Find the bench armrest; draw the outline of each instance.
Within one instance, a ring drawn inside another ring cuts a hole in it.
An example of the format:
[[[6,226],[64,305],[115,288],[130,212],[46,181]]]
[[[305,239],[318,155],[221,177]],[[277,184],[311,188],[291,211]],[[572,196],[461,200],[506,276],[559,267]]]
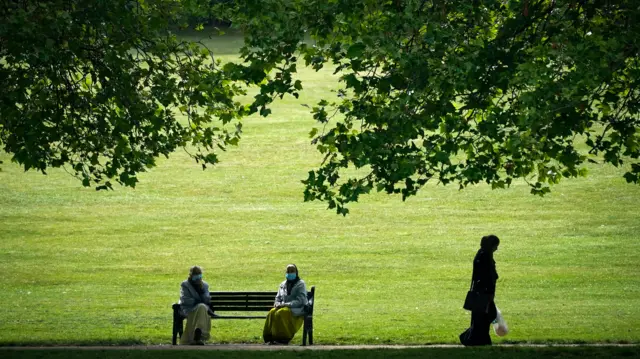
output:
[[[308,293],[308,301],[304,308],[305,317],[306,316],[312,316],[313,314],[314,303],[315,297],[315,286],[312,286],[310,291]]]

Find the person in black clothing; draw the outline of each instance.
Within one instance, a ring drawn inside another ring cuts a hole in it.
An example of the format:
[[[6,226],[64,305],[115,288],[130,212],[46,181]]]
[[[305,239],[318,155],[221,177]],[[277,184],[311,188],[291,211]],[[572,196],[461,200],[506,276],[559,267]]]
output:
[[[483,236],[481,243],[481,247],[474,258],[472,278],[472,291],[488,294],[490,299],[486,308],[472,311],[470,327],[459,336],[461,343],[466,346],[491,345],[492,343],[489,333],[491,324],[497,315],[497,310],[494,301],[496,287],[496,283],[498,276],[495,266],[495,262],[493,258],[493,254],[498,248],[500,241],[498,237],[494,235]]]

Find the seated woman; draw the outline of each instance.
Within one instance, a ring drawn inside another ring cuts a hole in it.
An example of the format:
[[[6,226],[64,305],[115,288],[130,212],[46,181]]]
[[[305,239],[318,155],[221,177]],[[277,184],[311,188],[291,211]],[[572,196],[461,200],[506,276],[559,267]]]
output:
[[[307,292],[305,282],[299,277],[297,267],[293,264],[289,264],[286,269],[286,280],[281,283],[275,299],[274,308],[268,313],[263,332],[263,338],[265,343],[274,344],[288,344],[302,325],[304,321],[304,308],[307,303]]]
[[[188,279],[181,283],[179,304],[180,304],[183,315],[187,317],[187,322],[185,330],[180,339],[180,344],[187,344],[204,345],[204,341],[208,340],[210,336],[211,323],[211,319],[208,313],[210,302],[209,285],[202,280],[203,274],[202,269],[198,266],[194,266],[190,268]]]

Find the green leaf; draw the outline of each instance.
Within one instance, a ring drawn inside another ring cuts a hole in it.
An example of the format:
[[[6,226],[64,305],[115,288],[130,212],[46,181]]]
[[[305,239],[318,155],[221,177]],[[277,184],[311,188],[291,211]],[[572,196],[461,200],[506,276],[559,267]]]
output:
[[[212,153],[209,153],[204,157],[204,161],[209,164],[215,164],[219,162],[216,154]]]
[[[312,128],[312,129],[309,133],[309,137],[312,138],[314,138],[318,132],[318,129],[316,128]]]
[[[578,175],[581,177],[586,177],[588,174],[588,169],[586,168],[580,168],[578,172]]]
[[[449,154],[446,152],[442,151],[438,151],[434,157],[438,162],[445,163],[449,163]]]
[[[262,107],[259,112],[261,116],[266,117],[272,112],[271,109],[265,108],[267,107]]]
[[[357,58],[363,55],[365,48],[366,50],[366,45],[360,42],[358,42],[353,44],[348,48],[347,53],[347,57],[353,59],[353,58]]]
[[[625,179],[627,183],[638,183],[639,176],[636,174],[630,172],[626,172],[623,176]]]

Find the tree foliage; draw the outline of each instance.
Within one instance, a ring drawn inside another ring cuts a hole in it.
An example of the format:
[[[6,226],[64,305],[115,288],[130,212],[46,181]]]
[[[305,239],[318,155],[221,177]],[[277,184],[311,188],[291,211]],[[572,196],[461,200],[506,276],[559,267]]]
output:
[[[54,0],[42,1],[3,1],[0,8],[0,144],[3,150],[13,155],[12,160],[24,166],[25,170],[34,169],[44,172],[50,167],[65,167],[81,179],[85,187],[95,183],[98,189],[111,187],[110,178],[133,188],[137,181],[136,174],[154,165],[158,155],[167,156],[179,147],[189,147],[192,156],[204,166],[218,162],[213,149],[236,144],[242,130],[238,120],[246,110],[232,99],[242,91],[228,77],[202,44],[181,41],[171,31],[172,26],[183,22],[184,6],[178,0]]]
[[[156,157],[186,146],[195,147],[194,158],[206,165],[218,161],[212,149],[238,143],[241,116],[255,112],[268,117],[270,102],[289,93],[295,96],[304,84],[294,78],[300,62],[319,70],[328,64],[339,74],[342,90],[313,106],[312,113],[319,126],[311,131],[312,142],[326,157],[305,181],[305,201],[322,200],[339,213],[348,214],[347,204],[374,190],[401,194],[404,200],[430,182],[466,186],[483,182],[502,189],[519,177],[529,182],[533,194],[546,194],[561,178],[585,175],[587,160],[626,166],[625,180],[636,184],[640,175],[639,148],[640,3],[629,0],[249,0],[238,1],[184,0],[58,0],[40,1],[18,0],[1,3],[0,18],[0,145],[28,170],[69,165],[87,186],[94,182],[110,188],[109,178],[134,187],[137,173],[153,165]],[[230,19],[246,34],[241,63],[221,66],[204,46],[179,40],[170,30],[173,24],[183,24],[184,17]],[[233,100],[243,90],[237,85],[261,85],[251,105],[242,106]],[[182,123],[176,113],[187,117]]]
[[[640,4],[636,1],[576,0],[475,0],[471,1],[423,0],[266,0],[236,2],[236,20],[244,25],[247,45],[242,55],[249,63],[245,69],[279,66],[273,80],[263,87],[262,95],[300,88],[300,84],[291,81],[298,55],[317,70],[331,62],[344,87],[334,99],[324,99],[312,109],[320,128],[311,133],[318,150],[325,155],[324,162],[305,179],[305,200],[324,200],[341,215],[349,212],[345,205],[374,190],[402,194],[403,200],[431,181],[463,187],[485,181],[494,188],[508,187],[516,177],[528,180],[533,194],[546,194],[561,178],[585,175],[585,161],[604,162],[617,166],[630,165],[624,176],[628,182],[638,183],[640,147],[638,133],[640,102],[640,42]],[[360,169],[361,176],[344,175],[348,167]],[[310,34],[314,45],[304,41],[303,34]]]

